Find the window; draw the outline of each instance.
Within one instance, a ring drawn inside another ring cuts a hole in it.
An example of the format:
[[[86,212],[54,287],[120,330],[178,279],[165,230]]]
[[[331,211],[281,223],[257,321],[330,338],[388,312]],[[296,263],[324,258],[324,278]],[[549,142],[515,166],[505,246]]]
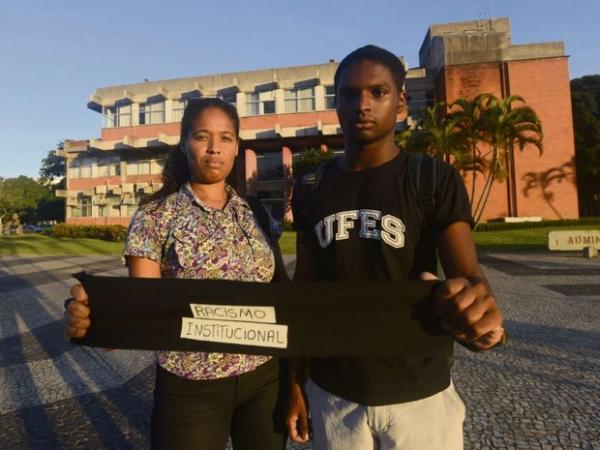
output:
[[[259,113],[259,94],[257,93],[250,93],[246,94],[246,114],[249,115],[258,115]]]
[[[92,200],[90,196],[83,196],[81,195],[77,197],[77,206],[72,208],[72,217],[92,217]]]
[[[226,92],[220,93],[216,96],[219,98],[235,107],[236,105],[237,98],[237,94],[234,90],[230,92]]]
[[[77,159],[70,162],[69,167],[69,174],[70,178],[83,178],[92,176],[92,163],[90,160],[82,159]]]
[[[158,174],[162,174],[165,165],[166,159],[162,158],[158,159],[156,159],[156,166],[154,173]]]
[[[257,180],[279,180],[283,179],[283,171],[282,154],[278,151],[273,153],[265,153],[261,155],[257,155]]]
[[[70,161],[69,164],[69,177],[72,178],[80,178],[80,171],[79,162],[77,161]]]
[[[285,108],[285,112],[298,112],[311,111],[315,109],[314,87],[310,87],[308,88],[298,88],[284,91]]]
[[[138,164],[138,174],[141,175],[147,175],[151,173],[151,164],[149,160],[145,160],[147,161],[140,161]]]
[[[173,100],[172,115],[172,121],[175,122],[181,122],[181,121],[183,117],[183,113],[187,104],[187,100],[183,99],[178,99],[180,100]]]
[[[263,103],[263,108],[264,114],[274,114],[275,112],[275,101],[273,100],[265,100]]]
[[[325,86],[325,109],[335,109],[335,93],[334,86]]]
[[[127,161],[127,175],[147,175],[151,173],[151,167],[150,160],[136,160],[132,161]]]
[[[103,126],[105,128],[121,127],[132,126],[132,104],[122,104],[104,108],[103,117],[104,121]]]
[[[91,165],[92,164],[87,164],[80,166],[80,177],[83,178],[90,177],[92,176]]]
[[[155,101],[153,102],[148,102],[144,104],[140,104],[140,108],[139,125],[150,124],[164,123],[165,119],[165,101]]]
[[[98,163],[98,177],[115,176],[120,176],[120,162],[115,160],[111,160],[107,159],[108,160],[100,160]]]

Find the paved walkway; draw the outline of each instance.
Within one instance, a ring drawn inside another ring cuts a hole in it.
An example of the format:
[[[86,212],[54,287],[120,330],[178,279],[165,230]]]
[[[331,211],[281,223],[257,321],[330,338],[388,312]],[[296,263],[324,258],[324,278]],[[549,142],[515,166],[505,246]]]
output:
[[[586,260],[577,256],[562,256],[542,254],[485,254],[482,261],[506,314],[511,345],[488,354],[474,354],[458,348],[453,379],[467,406],[468,412],[465,428],[465,448],[600,449],[600,393],[600,260]],[[83,269],[98,273],[121,275],[125,273],[118,258],[101,256],[53,257],[0,257],[0,448],[20,449],[85,448],[147,448],[153,379],[152,356],[149,352],[116,351],[108,352],[71,345],[64,339],[61,322],[64,299],[74,281],[69,275]],[[311,446],[289,446],[300,449]]]

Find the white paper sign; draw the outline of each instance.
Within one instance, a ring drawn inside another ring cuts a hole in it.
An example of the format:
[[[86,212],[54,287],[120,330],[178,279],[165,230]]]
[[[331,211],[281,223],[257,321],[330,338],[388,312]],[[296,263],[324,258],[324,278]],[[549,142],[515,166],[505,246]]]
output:
[[[242,321],[249,322],[276,323],[275,307],[255,306],[225,305],[197,304],[189,304],[194,318],[213,320]]]
[[[181,338],[203,341],[234,344],[278,348],[287,348],[287,340],[288,326],[268,323],[256,323],[235,321],[217,320],[210,320],[198,318],[190,318],[182,317]]]

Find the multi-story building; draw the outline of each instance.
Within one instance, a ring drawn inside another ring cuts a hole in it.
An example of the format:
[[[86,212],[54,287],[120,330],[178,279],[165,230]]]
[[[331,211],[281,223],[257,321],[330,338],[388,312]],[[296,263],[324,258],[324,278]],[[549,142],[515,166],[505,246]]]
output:
[[[61,193],[66,199],[66,219],[68,223],[93,224],[128,223],[141,197],[160,189],[162,167],[168,152],[177,150],[182,113],[189,98],[204,96],[218,97],[236,106],[241,118],[242,147],[234,170],[238,189],[261,198],[277,218],[290,217],[289,202],[291,191],[293,158],[305,148],[328,148],[342,152],[343,141],[335,110],[333,78],[338,63],[331,60],[322,64],[212,75],[99,88],[90,98],[88,107],[102,115],[102,127],[99,139],[66,142],[60,153],[67,161],[67,186]],[[496,184],[492,191],[484,219],[508,216],[540,216],[547,219],[577,217],[577,194],[574,179],[574,146],[567,58],[562,42],[520,45],[511,45],[509,19],[501,19],[434,25],[429,28],[419,52],[420,67],[408,70],[406,85],[410,113],[439,101],[451,102],[460,97],[471,98],[482,92],[489,92],[501,97],[518,94],[537,111],[544,128],[544,155],[539,157],[537,151],[516,152],[510,181]]]

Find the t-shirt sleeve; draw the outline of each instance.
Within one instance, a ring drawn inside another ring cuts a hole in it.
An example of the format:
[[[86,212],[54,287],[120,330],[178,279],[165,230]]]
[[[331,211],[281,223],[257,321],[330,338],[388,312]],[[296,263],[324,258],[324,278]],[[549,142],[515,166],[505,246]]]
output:
[[[129,227],[125,241],[123,256],[133,256],[147,258],[160,263],[162,254],[162,242],[158,226],[162,221],[157,211],[150,208],[143,207],[138,209],[132,218]]]
[[[474,223],[471,211],[471,205],[466,190],[463,178],[457,170],[449,164],[441,163],[439,167],[439,181],[436,188],[435,196],[436,200],[435,207],[435,212],[432,221],[432,226],[436,232],[441,232],[454,223],[462,221],[467,222],[473,229]]]

